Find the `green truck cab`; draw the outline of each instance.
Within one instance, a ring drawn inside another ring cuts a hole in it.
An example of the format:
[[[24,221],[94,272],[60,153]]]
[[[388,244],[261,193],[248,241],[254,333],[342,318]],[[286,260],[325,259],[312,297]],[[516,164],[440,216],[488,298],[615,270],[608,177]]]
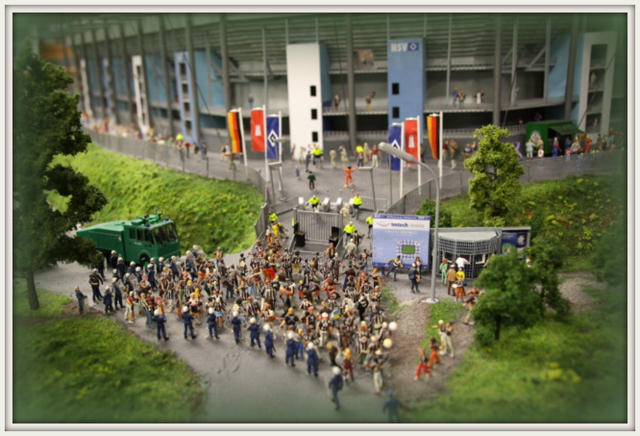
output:
[[[148,215],[129,221],[116,221],[100,224],[86,228],[77,231],[77,235],[94,241],[98,249],[108,258],[114,249],[126,263],[135,262],[140,265],[144,265],[152,258],[180,256],[179,237],[176,228],[175,223],[167,218],[162,218],[160,211],[154,215]]]

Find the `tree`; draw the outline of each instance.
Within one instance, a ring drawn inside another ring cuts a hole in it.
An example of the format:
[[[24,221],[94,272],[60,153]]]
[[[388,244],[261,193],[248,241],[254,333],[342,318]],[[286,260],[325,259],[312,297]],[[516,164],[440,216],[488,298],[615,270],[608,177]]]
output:
[[[534,275],[536,286],[536,291],[539,296],[539,308],[541,315],[545,314],[548,306],[554,310],[560,318],[566,317],[570,310],[570,304],[562,295],[559,288],[558,272],[563,265],[565,260],[569,255],[568,247],[560,241],[558,237],[553,235],[535,237],[531,247],[526,249],[526,254],[531,260],[530,266]]]
[[[430,222],[432,229],[435,225],[436,206],[436,202],[426,197],[420,208],[416,211],[416,215],[426,216],[430,216],[432,218]],[[445,228],[452,227],[452,212],[443,208],[441,203],[440,211],[440,215],[439,226]]]
[[[494,257],[485,270],[482,271],[475,284],[480,288],[485,289],[485,294],[480,297],[473,311],[473,315],[477,325],[475,336],[476,340],[483,346],[500,339],[500,330],[506,326],[514,326],[520,329],[530,328],[540,319],[541,315],[538,309],[539,303],[538,293],[532,291],[534,284],[534,274],[531,268],[527,267],[523,261],[519,259],[516,251],[508,254]]]
[[[469,188],[470,206],[483,214],[485,226],[504,226],[506,217],[511,207],[521,192],[521,185],[518,179],[525,173],[515,148],[511,143],[504,143],[500,140],[509,136],[509,131],[493,125],[488,125],[476,130],[474,137],[479,138],[478,151],[470,158],[465,161],[464,166],[475,175],[469,182]]]
[[[626,213],[621,216],[616,218],[615,222],[600,238],[595,244],[593,252],[589,259],[594,274],[599,281],[605,281],[612,285],[623,285],[627,283],[627,265],[628,257],[627,246],[628,242],[627,223]]]
[[[73,169],[53,162],[55,155],[75,155],[86,151],[90,137],[82,132],[78,107],[79,95],[69,96],[66,89],[72,81],[62,68],[48,63],[32,52],[31,45],[27,42],[18,49],[13,72],[13,238],[14,245],[13,255],[15,271],[26,279],[30,308],[34,310],[40,308],[35,288],[34,272],[38,269],[61,262],[75,262],[89,266],[98,262],[100,254],[93,242],[70,234],[77,224],[84,224],[107,203],[103,194],[95,187],[88,184],[88,179]],[[68,199],[66,210],[55,210],[47,203],[47,194],[55,192]]]

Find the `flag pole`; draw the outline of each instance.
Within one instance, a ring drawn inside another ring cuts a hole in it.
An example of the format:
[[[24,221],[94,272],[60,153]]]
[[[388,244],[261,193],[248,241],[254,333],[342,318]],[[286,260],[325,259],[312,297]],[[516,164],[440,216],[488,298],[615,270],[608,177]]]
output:
[[[240,127],[240,131],[242,142],[241,140],[242,153],[244,158],[245,170],[245,175],[247,180],[249,179],[248,170],[247,157],[246,146],[244,138],[244,133],[243,122],[241,106],[238,110]]]
[[[444,165],[442,152],[443,154],[443,112],[441,111],[439,115],[439,169],[440,183],[442,183],[443,171],[443,165]]]
[[[271,176],[268,164],[268,149],[269,145],[268,140],[268,132],[266,120],[266,103],[263,107],[264,131],[265,129],[264,136],[264,149],[266,178],[266,180],[267,184],[270,180]]]
[[[420,124],[420,115],[418,115],[417,120],[417,129],[416,136],[418,137],[417,139],[418,145],[417,143],[418,151],[418,161],[421,161],[422,158],[421,153],[421,146],[423,139],[423,135],[421,135]],[[421,172],[421,165],[418,165],[418,192],[420,196],[421,194],[422,185]]]
[[[278,141],[278,146],[277,146],[279,161],[279,163],[282,164],[282,146],[282,141]],[[278,114],[278,124],[279,132],[278,134],[281,139],[282,136],[282,128],[281,115],[281,111],[279,111]],[[281,193],[283,191],[282,176],[283,174],[282,169],[282,165],[278,167],[279,174],[280,188]]]
[[[403,170],[405,165],[405,161],[404,160],[400,160],[400,189],[399,194],[401,199],[403,195]],[[401,124],[401,138],[400,149],[405,152],[405,137],[404,120]]]

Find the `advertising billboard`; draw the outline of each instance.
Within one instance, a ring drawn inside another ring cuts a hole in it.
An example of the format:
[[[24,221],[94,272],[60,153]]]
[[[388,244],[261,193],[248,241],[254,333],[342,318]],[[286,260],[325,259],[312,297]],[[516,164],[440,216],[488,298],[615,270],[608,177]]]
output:
[[[508,227],[502,228],[502,235],[501,248],[502,254],[506,254],[515,248],[518,253],[520,258],[524,258],[524,248],[530,246],[530,241],[531,227],[527,226],[521,227]]]
[[[423,268],[428,268],[430,259],[429,253],[430,217],[426,216],[379,214],[374,214],[373,219],[372,251],[372,263],[374,267],[384,267],[388,261],[400,255],[404,267],[409,268],[417,255],[421,259]]]

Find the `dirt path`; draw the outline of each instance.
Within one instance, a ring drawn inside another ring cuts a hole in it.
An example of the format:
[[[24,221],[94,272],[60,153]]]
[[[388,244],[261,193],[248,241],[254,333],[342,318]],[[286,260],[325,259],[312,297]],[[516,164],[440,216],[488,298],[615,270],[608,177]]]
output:
[[[465,325],[460,321],[466,316],[466,308],[454,326],[453,343],[456,357],[442,356],[442,362],[434,365],[432,378],[424,375],[420,381],[413,381],[417,366],[418,348],[425,337],[426,326],[430,324],[429,313],[430,305],[416,300],[401,302],[407,306],[400,312],[397,320],[398,324],[398,329],[394,336],[394,345],[390,354],[390,381],[396,392],[396,396],[405,404],[420,402],[430,402],[436,399],[436,395],[445,393],[448,378],[462,362],[464,355],[473,343],[474,327]],[[606,284],[597,282],[591,272],[575,272],[560,275],[561,280],[565,281],[559,286],[563,296],[571,302],[572,310],[576,312],[591,309],[595,304],[590,295],[582,291],[583,287],[592,287],[603,290],[607,288]],[[439,298],[449,298],[444,295]]]

